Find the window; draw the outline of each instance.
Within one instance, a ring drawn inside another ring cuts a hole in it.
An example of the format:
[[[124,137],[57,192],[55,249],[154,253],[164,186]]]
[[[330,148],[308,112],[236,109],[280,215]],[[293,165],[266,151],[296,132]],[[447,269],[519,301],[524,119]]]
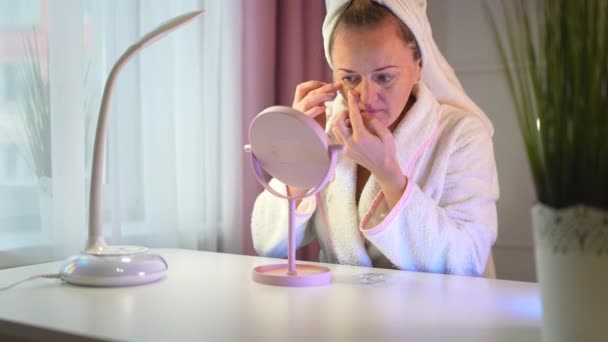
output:
[[[221,239],[239,247],[241,234],[240,191],[242,150],[240,114],[240,1],[165,0],[142,0],[53,0],[53,6],[46,0],[17,2],[0,0],[0,37],[9,43],[0,49],[0,68],[4,82],[0,84],[0,253],[0,268],[22,264],[61,259],[82,250],[87,237],[88,200],[93,146],[97,116],[105,79],[117,58],[142,35],[171,17],[200,8],[207,9],[204,19],[184,27],[146,49],[126,65],[118,78],[111,102],[103,186],[104,234],[111,244],[141,244],[151,247],[177,247],[216,250]],[[23,67],[32,66],[32,59],[23,43],[28,38],[37,40],[39,73],[34,89],[48,89],[48,101],[32,101],[31,95],[19,87]],[[33,108],[48,120],[23,120],[23,103],[36,104]]]
[[[38,187],[31,147],[36,137],[28,135],[28,113],[34,113],[33,107],[28,108],[29,99],[23,90],[28,77],[26,70],[32,71],[24,43],[39,33],[40,13],[40,1],[27,1],[13,2],[4,0],[0,2],[0,37],[3,42],[0,55],[0,69],[2,73],[0,80],[0,209],[0,233],[3,237],[0,241],[0,250],[3,244],[19,245],[22,241],[21,237],[31,238],[42,233],[40,209],[47,204],[38,194]],[[42,53],[39,57],[44,63],[46,56]],[[40,131],[51,129],[40,125]],[[30,77],[31,82],[36,79]]]

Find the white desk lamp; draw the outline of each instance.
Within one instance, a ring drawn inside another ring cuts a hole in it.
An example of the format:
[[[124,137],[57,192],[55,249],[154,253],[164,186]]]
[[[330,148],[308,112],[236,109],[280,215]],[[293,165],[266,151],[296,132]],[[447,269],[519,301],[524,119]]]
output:
[[[255,281],[266,284],[284,286],[314,286],[328,284],[331,280],[331,273],[328,268],[309,264],[295,264],[295,217],[296,201],[316,194],[323,189],[333,174],[338,153],[343,149],[343,145],[328,145],[328,137],[321,127],[311,118],[293,108],[281,106],[275,106],[262,111],[252,122],[249,129],[249,145],[245,145],[245,151],[250,153],[251,160],[255,175],[260,184],[272,194],[281,198],[287,199],[289,217],[288,234],[288,263],[265,265],[254,268],[252,276]],[[264,171],[287,185],[310,189],[305,195],[293,196],[271,187],[269,177]]]
[[[103,237],[102,210],[102,179],[105,159],[106,134],[108,122],[108,110],[115,81],[123,66],[140,51],[171,32],[201,15],[203,11],[195,11],[174,18],[163,23],[128,48],[114,64],[106,81],[99,113],[95,139],[90,192],[89,215],[89,234],[86,248],[78,255],[72,257],[62,264],[60,271],[61,279],[72,284],[92,286],[124,286],[144,284],[158,280],[166,276],[168,264],[160,255],[149,252],[147,248],[138,246],[117,246],[107,245]]]

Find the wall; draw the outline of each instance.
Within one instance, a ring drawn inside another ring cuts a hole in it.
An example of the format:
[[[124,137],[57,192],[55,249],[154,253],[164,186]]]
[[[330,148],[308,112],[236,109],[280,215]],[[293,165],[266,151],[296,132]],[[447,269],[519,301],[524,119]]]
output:
[[[518,128],[516,117],[495,46],[490,24],[483,9],[482,0],[429,0],[427,11],[437,44],[455,70],[467,92],[488,115],[494,124],[495,128],[494,142],[501,194],[498,206],[499,233],[497,242],[493,249],[498,278],[528,281],[535,281],[535,275],[532,242],[530,209],[535,201],[535,194],[521,135]]]

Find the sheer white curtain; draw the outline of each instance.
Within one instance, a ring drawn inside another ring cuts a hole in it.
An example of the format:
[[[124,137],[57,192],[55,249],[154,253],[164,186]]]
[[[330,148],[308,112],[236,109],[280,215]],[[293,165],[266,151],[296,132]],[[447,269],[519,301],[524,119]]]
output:
[[[241,252],[243,227],[241,211],[242,146],[241,135],[241,0],[216,1],[190,0],[165,1],[159,0],[53,0],[50,7],[45,0],[17,2],[0,0],[0,37],[12,39],[10,43],[0,42],[0,69],[3,73],[0,84],[0,149],[0,268],[63,258],[80,250],[85,244],[90,167],[93,137],[99,102],[105,78],[115,60],[133,42],[160,23],[174,16],[196,9],[205,9],[203,16],[143,51],[125,67],[117,82],[112,103],[104,189],[104,230],[107,240],[114,244],[139,244],[151,247],[176,247],[229,252]],[[22,48],[23,32],[30,32],[32,25],[41,37],[40,52],[44,83],[48,84],[50,104],[51,177],[46,178],[32,168],[34,158],[27,148],[37,143],[23,134],[7,134],[21,131],[27,123],[20,112],[25,95],[19,90],[11,93],[5,89],[19,88],[20,77],[3,77],[28,63]],[[23,23],[15,21],[21,13]]]

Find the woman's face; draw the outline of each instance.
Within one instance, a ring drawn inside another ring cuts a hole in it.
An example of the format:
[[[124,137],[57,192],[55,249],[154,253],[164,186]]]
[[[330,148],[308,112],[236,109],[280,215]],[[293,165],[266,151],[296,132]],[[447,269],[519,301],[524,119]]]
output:
[[[398,35],[399,23],[392,19],[387,19],[375,28],[353,29],[339,25],[336,30],[331,52],[334,78],[336,82],[342,83],[344,92],[354,88],[354,93],[360,96],[360,108],[363,119],[373,117],[377,119],[386,127],[393,130],[408,101],[413,85],[420,79],[421,71],[421,61],[414,59],[412,47],[407,45]]]

